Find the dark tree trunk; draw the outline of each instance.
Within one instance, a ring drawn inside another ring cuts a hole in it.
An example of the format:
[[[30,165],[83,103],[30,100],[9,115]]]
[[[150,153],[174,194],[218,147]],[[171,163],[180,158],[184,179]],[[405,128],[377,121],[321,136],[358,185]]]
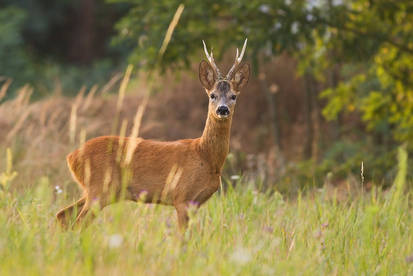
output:
[[[95,55],[94,51],[95,31],[94,21],[95,5],[95,0],[83,0],[79,2],[79,5],[75,11],[75,18],[74,22],[75,26],[72,34],[73,38],[71,40],[72,44],[69,50],[69,58],[73,61],[77,63],[84,64],[89,64],[93,59]]]
[[[278,150],[282,150],[282,145],[280,139],[280,127],[278,122],[277,109],[277,93],[274,93],[270,91],[269,87],[267,82],[265,73],[261,73],[259,77],[261,88],[264,92],[265,93],[268,105],[270,121],[271,123],[271,128],[274,144],[278,149]]]
[[[306,95],[305,99],[306,103],[305,108],[306,134],[306,138],[304,148],[304,154],[305,158],[309,159],[310,158],[316,162],[318,161],[319,157],[319,145],[321,137],[320,125],[321,123],[320,112],[318,100],[318,91],[317,82],[311,74],[307,74],[304,76],[305,84],[305,89]]]
[[[313,110],[312,114],[313,128],[313,133],[312,154],[312,159],[316,162],[318,162],[319,158],[319,148],[320,142],[322,138],[321,125],[321,115],[319,103],[319,89],[317,81],[313,78],[312,87],[312,102]]]
[[[282,150],[282,144],[280,139],[281,135],[281,131],[277,116],[278,112],[277,107],[278,107],[277,100],[277,91],[271,91],[269,87],[267,82],[265,73],[261,73],[259,76],[260,84],[262,90],[265,94],[267,99],[269,114],[270,123],[270,127],[272,134],[274,146],[274,151],[276,160],[276,164],[273,165],[278,168],[278,172],[282,175],[285,170],[285,159]]]
[[[306,133],[304,149],[304,155],[306,159],[308,159],[312,157],[312,147],[314,138],[313,125],[313,104],[312,97],[313,91],[312,82],[312,78],[309,74],[305,74],[304,78],[305,82],[305,113],[306,129]]]

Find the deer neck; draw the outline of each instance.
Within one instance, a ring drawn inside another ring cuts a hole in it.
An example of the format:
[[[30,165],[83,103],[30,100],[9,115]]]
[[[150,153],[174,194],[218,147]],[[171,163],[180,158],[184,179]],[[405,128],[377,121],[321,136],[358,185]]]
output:
[[[214,173],[218,173],[220,174],[227,155],[229,151],[229,146],[230,132],[232,120],[232,115],[229,119],[221,120],[216,118],[209,113],[204,130],[202,135],[200,139],[200,149],[202,154],[212,166]]]

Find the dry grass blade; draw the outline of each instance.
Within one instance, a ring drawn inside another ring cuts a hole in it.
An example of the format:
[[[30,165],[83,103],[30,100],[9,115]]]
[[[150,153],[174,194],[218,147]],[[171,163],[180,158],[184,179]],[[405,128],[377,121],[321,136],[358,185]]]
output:
[[[168,28],[163,42],[161,47],[159,51],[159,60],[160,60],[165,52],[170,41],[172,37],[173,32],[177,25],[184,9],[184,5],[182,4],[180,4],[177,9],[171,22],[170,23]]]
[[[22,127],[27,118],[31,112],[32,109],[31,108],[27,108],[22,114],[18,120],[17,122],[12,129],[8,134],[6,138],[6,141],[11,141],[12,139]]]
[[[12,82],[12,79],[7,79],[7,80],[2,86],[0,90],[0,101],[4,98],[9,87]]]
[[[116,83],[122,78],[122,74],[121,73],[117,73],[103,86],[100,92],[101,94],[105,94],[106,93],[112,88],[113,88]]]
[[[183,171],[183,169],[175,164],[171,169],[167,177],[166,182],[161,194],[161,199],[166,201],[167,200],[170,193],[170,192],[174,191],[182,175]]]
[[[72,106],[70,118],[69,131],[70,142],[73,143],[74,143],[76,134],[76,130],[77,112],[78,107],[76,103],[76,101]]]
[[[98,88],[98,86],[97,85],[93,85],[88,94],[82,107],[82,111],[83,111],[87,110],[90,106],[92,102],[94,96]]]
[[[121,84],[119,91],[117,106],[117,109],[118,113],[121,109],[123,104],[123,101],[128,83],[129,83],[131,74],[133,67],[132,65],[128,65],[128,66]]]
[[[75,103],[74,104],[79,107],[79,105],[80,107],[83,99],[83,96],[86,91],[86,86],[82,86],[77,95],[75,99]]]
[[[17,98],[14,100],[15,104],[15,108],[21,108],[27,106],[29,103],[31,95],[33,92],[33,87],[32,89],[29,85],[25,85],[20,89],[19,89]]]
[[[79,141],[80,145],[82,145],[86,142],[86,138],[87,134],[86,133],[86,129],[82,128],[79,135]]]
[[[125,140],[126,131],[128,123],[128,122],[125,118],[122,122],[119,135],[119,145],[117,153],[116,160],[118,163],[121,159],[122,153],[123,142],[124,143],[126,139]]]
[[[145,96],[144,100],[143,101],[139,106],[136,113],[134,120],[134,123],[129,141],[128,142],[125,163],[128,164],[131,162],[133,154],[140,140],[137,139],[138,135],[139,135],[139,131],[144,112],[146,108],[148,101],[148,96]]]

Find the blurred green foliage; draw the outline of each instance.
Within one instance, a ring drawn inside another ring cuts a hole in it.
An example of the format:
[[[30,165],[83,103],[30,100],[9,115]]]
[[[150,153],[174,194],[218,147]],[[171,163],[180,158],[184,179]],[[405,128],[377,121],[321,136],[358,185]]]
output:
[[[114,43],[127,43],[134,46],[130,58],[130,62],[149,67],[156,65],[157,51],[162,43],[164,32],[167,28],[178,5],[182,3],[185,5],[185,10],[162,62],[161,69],[189,66],[194,55],[197,54],[197,60],[202,49],[202,40],[205,40],[208,46],[213,48],[219,59],[231,47],[236,46],[240,47],[247,36],[249,39],[247,52],[257,64],[259,55],[275,56],[285,51],[292,53],[299,50],[302,41],[312,40],[311,33],[314,26],[313,18],[308,17],[309,11],[308,1],[286,1],[282,0],[270,1],[244,1],[219,1],[215,0],[201,1],[187,0],[189,1],[169,0],[152,2],[139,0],[109,0],[110,3],[128,3],[132,6],[127,15],[122,18],[117,24],[118,36],[114,39]]]
[[[25,0],[5,0],[0,3],[0,73],[0,84],[8,78],[14,80],[7,96],[11,97],[16,89],[28,83],[35,88],[34,99],[49,94],[59,86],[66,94],[75,94],[82,85],[90,86],[104,83],[113,72],[122,69],[125,63],[124,59],[125,48],[110,46],[110,38],[115,32],[113,28],[114,22],[127,11],[127,5],[110,5],[92,0],[78,1],[59,0],[53,1],[39,0],[35,1]]]
[[[409,1],[400,1],[396,2],[382,1],[373,2],[376,4],[369,5],[369,1],[359,0],[352,3],[353,10],[358,12],[352,15],[337,28],[336,35],[329,38],[333,45],[332,49],[336,54],[337,46],[349,45],[355,51],[362,49],[364,54],[355,59],[353,52],[341,51],[338,56],[345,60],[344,64],[351,64],[355,70],[349,74],[341,74],[341,81],[337,87],[332,87],[322,92],[321,96],[328,101],[323,113],[327,119],[335,119],[339,113],[359,112],[368,129],[373,132],[383,136],[390,136],[400,142],[413,142],[413,28],[413,3]],[[356,41],[357,37],[364,40],[356,45],[347,44]],[[369,40],[377,42],[366,50],[365,46],[369,44]]]
[[[14,7],[9,7],[0,10],[0,66],[1,70],[0,77],[0,82],[9,76],[14,76],[16,81],[24,81],[36,77],[31,73],[35,70],[22,70],[22,68],[34,67],[33,63],[24,47],[24,41],[21,32],[26,15],[25,11]]]

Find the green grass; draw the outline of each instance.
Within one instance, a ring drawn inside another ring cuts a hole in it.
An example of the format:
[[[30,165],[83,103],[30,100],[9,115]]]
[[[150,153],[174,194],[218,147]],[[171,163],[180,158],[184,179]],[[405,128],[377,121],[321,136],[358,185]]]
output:
[[[183,237],[178,234],[174,209],[169,207],[131,203],[121,203],[113,205],[103,210],[93,224],[83,230],[63,231],[55,224],[54,213],[62,206],[72,201],[65,193],[56,194],[47,178],[41,178],[33,187],[22,192],[2,193],[0,200],[0,275],[203,275],[318,275],[322,274],[355,275],[405,275],[413,273],[413,264],[405,259],[413,254],[413,229],[412,208],[409,204],[409,194],[375,191],[340,202],[326,197],[323,189],[314,194],[287,201],[278,193],[271,195],[257,192],[254,185],[241,183],[234,189],[214,195],[194,216],[189,230]]]

